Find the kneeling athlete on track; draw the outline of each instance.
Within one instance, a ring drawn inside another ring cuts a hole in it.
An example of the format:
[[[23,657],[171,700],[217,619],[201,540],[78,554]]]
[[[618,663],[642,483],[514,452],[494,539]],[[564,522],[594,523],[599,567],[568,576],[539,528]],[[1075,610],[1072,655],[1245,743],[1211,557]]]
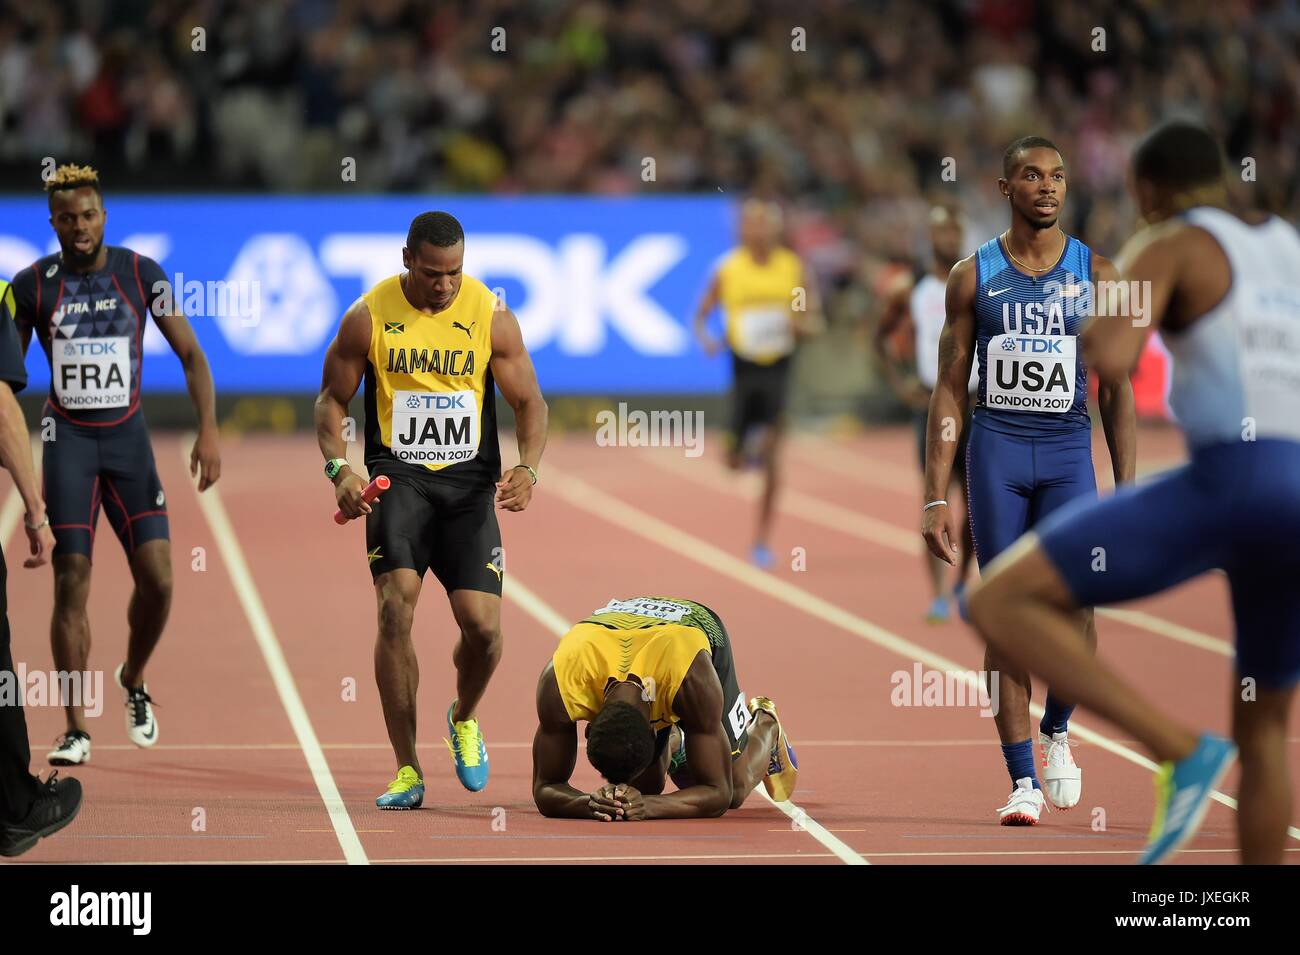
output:
[[[747,703],[738,686],[727,632],[717,614],[694,601],[653,597],[612,601],[568,631],[541,675],[537,692],[538,726],[533,745],[533,794],[543,816],[621,821],[667,818],[715,817],[740,806],[761,779],[774,801],[788,800],[794,792],[798,771],[795,755],[770,699],[758,696]],[[590,794],[570,785],[578,750],[576,723],[586,720],[588,760],[609,783]],[[662,794],[669,775],[678,788],[674,793]]]

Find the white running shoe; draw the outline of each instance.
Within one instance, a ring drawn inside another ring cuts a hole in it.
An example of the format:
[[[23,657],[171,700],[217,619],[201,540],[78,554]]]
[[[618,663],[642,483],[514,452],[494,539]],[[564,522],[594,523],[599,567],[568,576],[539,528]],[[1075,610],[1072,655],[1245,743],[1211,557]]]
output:
[[[1077,805],[1081,798],[1081,770],[1075,763],[1067,733],[1056,733],[1049,737],[1040,732],[1039,739],[1043,761],[1042,784],[1050,803],[1058,809],[1067,810]]]
[[[48,753],[47,760],[51,765],[60,766],[82,765],[89,762],[91,753],[91,740],[89,735],[80,731],[73,730],[64,734],[57,739],[55,749]]]
[[[158,738],[158,725],[153,713],[151,698],[147,691],[147,685],[143,684],[138,688],[126,688],[121,677],[126,663],[122,663],[115,672],[115,680],[118,686],[123,689],[125,700],[127,730],[130,741],[138,747],[146,748],[154,745]]]
[[[1007,804],[999,809],[1000,826],[1032,826],[1037,824],[1045,803],[1042,791],[1033,787],[1032,779],[1026,777],[1016,781],[1016,787],[1012,791]]]

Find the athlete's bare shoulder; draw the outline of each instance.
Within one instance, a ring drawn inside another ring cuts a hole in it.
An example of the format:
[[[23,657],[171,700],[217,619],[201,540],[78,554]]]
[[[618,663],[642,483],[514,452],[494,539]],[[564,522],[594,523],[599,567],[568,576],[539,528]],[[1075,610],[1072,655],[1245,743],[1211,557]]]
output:
[[[1148,254],[1169,255],[1176,251],[1177,243],[1184,242],[1193,231],[1208,235],[1203,229],[1196,228],[1178,217],[1142,228],[1127,241],[1117,257],[1116,266],[1126,273],[1140,257]]]
[[[368,352],[372,334],[372,315],[364,298],[358,298],[349,307],[342,318],[337,338],[337,346],[342,353],[350,356],[363,355]]]
[[[1158,287],[1163,300],[1168,303],[1168,310],[1163,316],[1163,326],[1171,330],[1182,328],[1221,302],[1231,287],[1231,267],[1225,252],[1213,235],[1203,227],[1179,218],[1167,220],[1144,229],[1129,240],[1119,255],[1118,267],[1126,280],[1150,283]]]
[[[976,294],[977,280],[976,255],[972,254],[955,263],[949,273],[946,288],[949,305],[972,302]]]

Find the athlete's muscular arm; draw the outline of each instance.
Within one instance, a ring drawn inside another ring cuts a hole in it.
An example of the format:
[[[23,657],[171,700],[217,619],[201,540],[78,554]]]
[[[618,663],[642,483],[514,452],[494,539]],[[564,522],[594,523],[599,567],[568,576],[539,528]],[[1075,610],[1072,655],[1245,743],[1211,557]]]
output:
[[[533,743],[533,798],[538,809],[544,817],[597,819],[591,807],[591,795],[582,792],[568,783],[575,767],[578,747],[576,726],[565,709],[552,666],[549,662],[542,673],[537,687],[536,704],[539,723]]]
[[[19,350],[18,333],[10,316],[15,312],[15,296],[6,283],[0,281],[0,466],[9,471],[15,486],[24,504],[26,533],[29,539],[31,556],[23,562],[25,567],[35,567],[44,564],[52,552],[54,541],[46,516],[43,498],[35,476],[27,429],[23,414],[14,394],[13,385],[21,389],[27,380],[23,359],[23,352]]]
[[[15,276],[11,285],[13,296],[13,315],[18,336],[21,355],[26,356],[32,336],[39,320],[36,294],[39,277],[34,265],[22,270]]]
[[[538,471],[547,436],[548,408],[540,390],[533,365],[524,343],[517,319],[509,309],[503,308],[493,316],[491,336],[493,353],[490,364],[494,379],[503,396],[514,412],[520,465],[504,473],[497,485],[496,505],[500,508],[513,511],[523,511],[531,499],[533,483],[532,477],[523,465]]]
[[[977,287],[975,260],[972,256],[958,262],[950,272],[946,289],[946,317],[939,344],[938,379],[931,396],[927,426],[925,488],[926,503],[945,499],[950,483],[953,460],[963,424],[969,396],[968,385],[976,340],[974,304]],[[952,508],[941,504],[923,512],[922,534],[931,552],[951,564],[956,565],[959,534]]]
[[[910,408],[920,409],[928,407],[930,395],[917,379],[901,375],[893,358],[887,351],[887,338],[909,319],[909,298],[914,283],[906,276],[900,276],[889,293],[884,309],[872,335],[872,348],[888,385],[897,397]]]
[[[1136,423],[1135,404],[1131,382],[1127,368],[1117,373],[1108,369],[1106,374],[1098,371],[1098,405],[1111,460],[1116,485],[1134,481],[1136,462]],[[1108,289],[1118,288],[1119,273],[1111,260],[1095,255],[1092,279],[1094,294],[1108,295]]]
[[[665,795],[635,795],[625,810],[626,821],[662,818],[700,818],[721,816],[730,806],[732,798],[731,762],[729,741],[723,729],[723,691],[707,652],[701,651],[692,664],[673,701],[673,707],[688,741],[686,749],[688,769],[694,785]]]
[[[25,527],[29,540],[31,556],[24,560],[24,566],[29,568],[41,566],[49,559],[54,547],[54,539],[48,523],[36,530],[32,528],[46,521],[45,505],[35,477],[31,448],[24,416],[8,381],[0,381],[0,466],[9,472],[25,507]]]
[[[1180,222],[1171,221],[1144,229],[1128,241],[1118,257],[1117,269],[1124,281],[1120,294],[1112,301],[1108,299],[1098,303],[1098,313],[1081,335],[1085,360],[1100,378],[1131,374],[1137,364],[1149,333],[1163,325],[1181,265],[1179,236],[1193,231]]]
[[[191,475],[199,477],[198,491],[203,492],[218,481],[221,471],[221,464],[215,404],[215,388],[209,364],[188,320],[182,312],[177,310],[167,313],[154,315],[155,322],[183,367],[188,391],[198,419],[198,434],[190,455]]]
[[[703,296],[696,309],[693,324],[694,334],[703,351],[710,357],[716,355],[722,347],[720,340],[709,334],[706,321],[720,302],[720,276],[715,272],[711,278]]]
[[[342,434],[343,421],[347,414],[348,406],[360,383],[365,372],[372,330],[371,314],[363,299],[359,299],[345,312],[335,339],[327,349],[324,364],[321,389],[314,406],[314,418],[319,446],[325,461],[346,457],[347,446]],[[362,498],[366,482],[345,464],[334,478],[337,506],[347,518],[352,519],[370,512],[371,508]]]

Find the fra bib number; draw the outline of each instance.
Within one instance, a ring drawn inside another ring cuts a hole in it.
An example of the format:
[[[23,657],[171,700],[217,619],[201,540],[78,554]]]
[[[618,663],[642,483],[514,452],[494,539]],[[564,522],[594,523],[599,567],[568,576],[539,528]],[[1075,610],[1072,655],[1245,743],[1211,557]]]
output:
[[[71,410],[108,409],[128,406],[130,402],[130,340],[127,336],[94,338],[56,339],[51,346],[54,391],[61,407]]]

